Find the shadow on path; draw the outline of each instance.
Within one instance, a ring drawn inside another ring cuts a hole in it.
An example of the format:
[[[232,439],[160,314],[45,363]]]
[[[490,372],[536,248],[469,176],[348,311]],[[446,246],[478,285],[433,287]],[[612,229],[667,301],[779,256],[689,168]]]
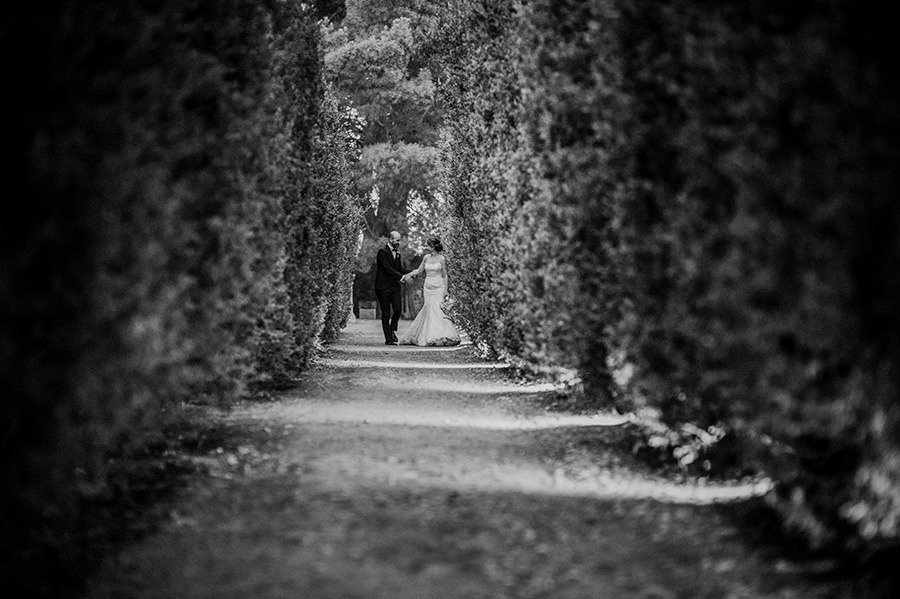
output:
[[[479,360],[471,346],[435,349],[379,346],[380,322],[356,320],[347,327],[339,343],[330,346],[301,386],[268,403],[244,403],[228,413],[210,414],[231,432],[227,443],[192,455],[205,473],[194,478],[175,503],[170,520],[156,533],[122,550],[92,580],[86,597],[407,598],[799,598],[852,597],[850,589],[798,570],[773,553],[749,546],[721,503],[745,501],[765,490],[738,481],[716,484],[667,478],[635,459],[628,450],[623,418],[614,414],[575,415],[548,411],[541,399],[553,386],[516,381],[504,365]]]

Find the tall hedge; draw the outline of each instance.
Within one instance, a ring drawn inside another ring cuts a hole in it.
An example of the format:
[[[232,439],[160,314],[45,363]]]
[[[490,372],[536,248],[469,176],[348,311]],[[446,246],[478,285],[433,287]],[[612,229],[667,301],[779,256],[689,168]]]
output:
[[[896,45],[880,13],[837,0],[798,3],[626,2],[548,2],[469,2],[448,32],[464,42],[460,50],[445,46],[451,63],[438,84],[449,113],[444,129],[444,188],[452,214],[448,246],[460,273],[453,288],[461,320],[476,339],[539,370],[574,369],[597,405],[655,409],[673,426],[726,427],[742,449],[744,462],[772,475],[779,482],[773,499],[789,524],[805,531],[813,543],[872,548],[895,546],[900,538],[900,410],[897,403],[900,329],[897,316],[900,213],[896,204],[898,143],[897,67],[887,58]]]
[[[316,23],[309,20],[297,20],[286,28],[277,49],[278,71],[282,76],[273,91],[280,130],[270,144],[275,173],[274,186],[281,203],[282,225],[287,251],[284,274],[287,287],[288,308],[292,318],[292,363],[303,368],[312,358],[320,341],[333,339],[349,315],[352,284],[352,264],[358,231],[362,222],[354,199],[350,197],[348,189],[350,163],[358,159],[360,122],[353,112],[342,107],[321,79],[322,58],[318,45],[320,33]]]
[[[704,426],[722,420],[745,442],[747,457],[778,480],[777,501],[789,523],[804,529],[817,544],[846,539],[877,547],[900,540],[900,413],[897,406],[900,327],[895,308],[900,290],[894,274],[900,258],[900,214],[895,198],[900,141],[897,71],[883,53],[896,43],[879,23],[882,15],[836,0],[785,6],[759,1],[752,6],[634,3],[621,10],[625,88],[634,110],[628,130],[637,189],[626,210],[627,286],[636,317],[622,329],[638,372],[632,390],[674,420],[692,419]]]
[[[448,115],[443,129],[442,158],[443,192],[449,200],[445,245],[454,273],[451,292],[459,308],[454,315],[477,342],[508,358],[521,360],[534,368],[563,373],[578,365],[577,291],[579,282],[574,267],[578,250],[573,242],[575,210],[557,203],[552,190],[553,182],[542,178],[545,163],[525,124],[527,104],[533,100],[522,70],[520,53],[532,51],[524,41],[524,26],[512,2],[475,2],[470,10],[444,27],[446,38],[434,42],[436,52],[443,52],[451,58],[441,78],[442,103]]]
[[[184,402],[201,401],[227,405],[256,381],[290,378],[302,368],[321,334],[332,335],[349,309],[349,252],[358,227],[341,186],[347,185],[343,170],[322,166],[343,161],[353,152],[341,151],[328,160],[333,137],[345,128],[324,98],[317,45],[318,29],[310,10],[291,3],[211,0],[126,2],[63,2],[48,8],[17,2],[3,4],[0,48],[5,56],[0,73],[9,90],[3,143],[8,161],[7,198],[22,216],[0,219],[0,374],[3,465],[0,469],[0,579],[7,590],[23,586],[22,594],[52,595],[63,577],[76,577],[85,542],[78,527],[78,505],[110,494],[105,478],[109,456],[161,436]],[[313,269],[328,276],[328,285],[310,291],[296,283]],[[296,226],[315,233],[316,242],[296,234]]]

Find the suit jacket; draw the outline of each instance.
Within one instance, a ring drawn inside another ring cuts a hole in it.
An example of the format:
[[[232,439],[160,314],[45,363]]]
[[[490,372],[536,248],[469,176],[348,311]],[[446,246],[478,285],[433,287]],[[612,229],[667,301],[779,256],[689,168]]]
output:
[[[391,289],[395,287],[399,288],[400,284],[400,278],[411,271],[403,267],[402,260],[399,253],[396,259],[393,258],[391,250],[387,245],[378,250],[376,259],[375,290],[378,291]]]

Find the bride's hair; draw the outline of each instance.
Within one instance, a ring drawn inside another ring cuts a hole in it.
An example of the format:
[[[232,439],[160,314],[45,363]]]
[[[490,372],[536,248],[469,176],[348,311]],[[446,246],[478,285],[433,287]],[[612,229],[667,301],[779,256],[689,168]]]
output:
[[[443,251],[443,246],[440,239],[437,237],[432,237],[427,240],[428,245],[432,247],[437,253]]]

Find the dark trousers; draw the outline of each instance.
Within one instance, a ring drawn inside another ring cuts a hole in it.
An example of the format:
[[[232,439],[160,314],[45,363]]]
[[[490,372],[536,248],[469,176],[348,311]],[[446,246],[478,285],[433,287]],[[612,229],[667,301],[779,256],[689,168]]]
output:
[[[400,286],[387,289],[375,291],[381,312],[381,317],[383,330],[386,342],[394,340],[394,332],[397,330],[402,310],[402,292]]]

